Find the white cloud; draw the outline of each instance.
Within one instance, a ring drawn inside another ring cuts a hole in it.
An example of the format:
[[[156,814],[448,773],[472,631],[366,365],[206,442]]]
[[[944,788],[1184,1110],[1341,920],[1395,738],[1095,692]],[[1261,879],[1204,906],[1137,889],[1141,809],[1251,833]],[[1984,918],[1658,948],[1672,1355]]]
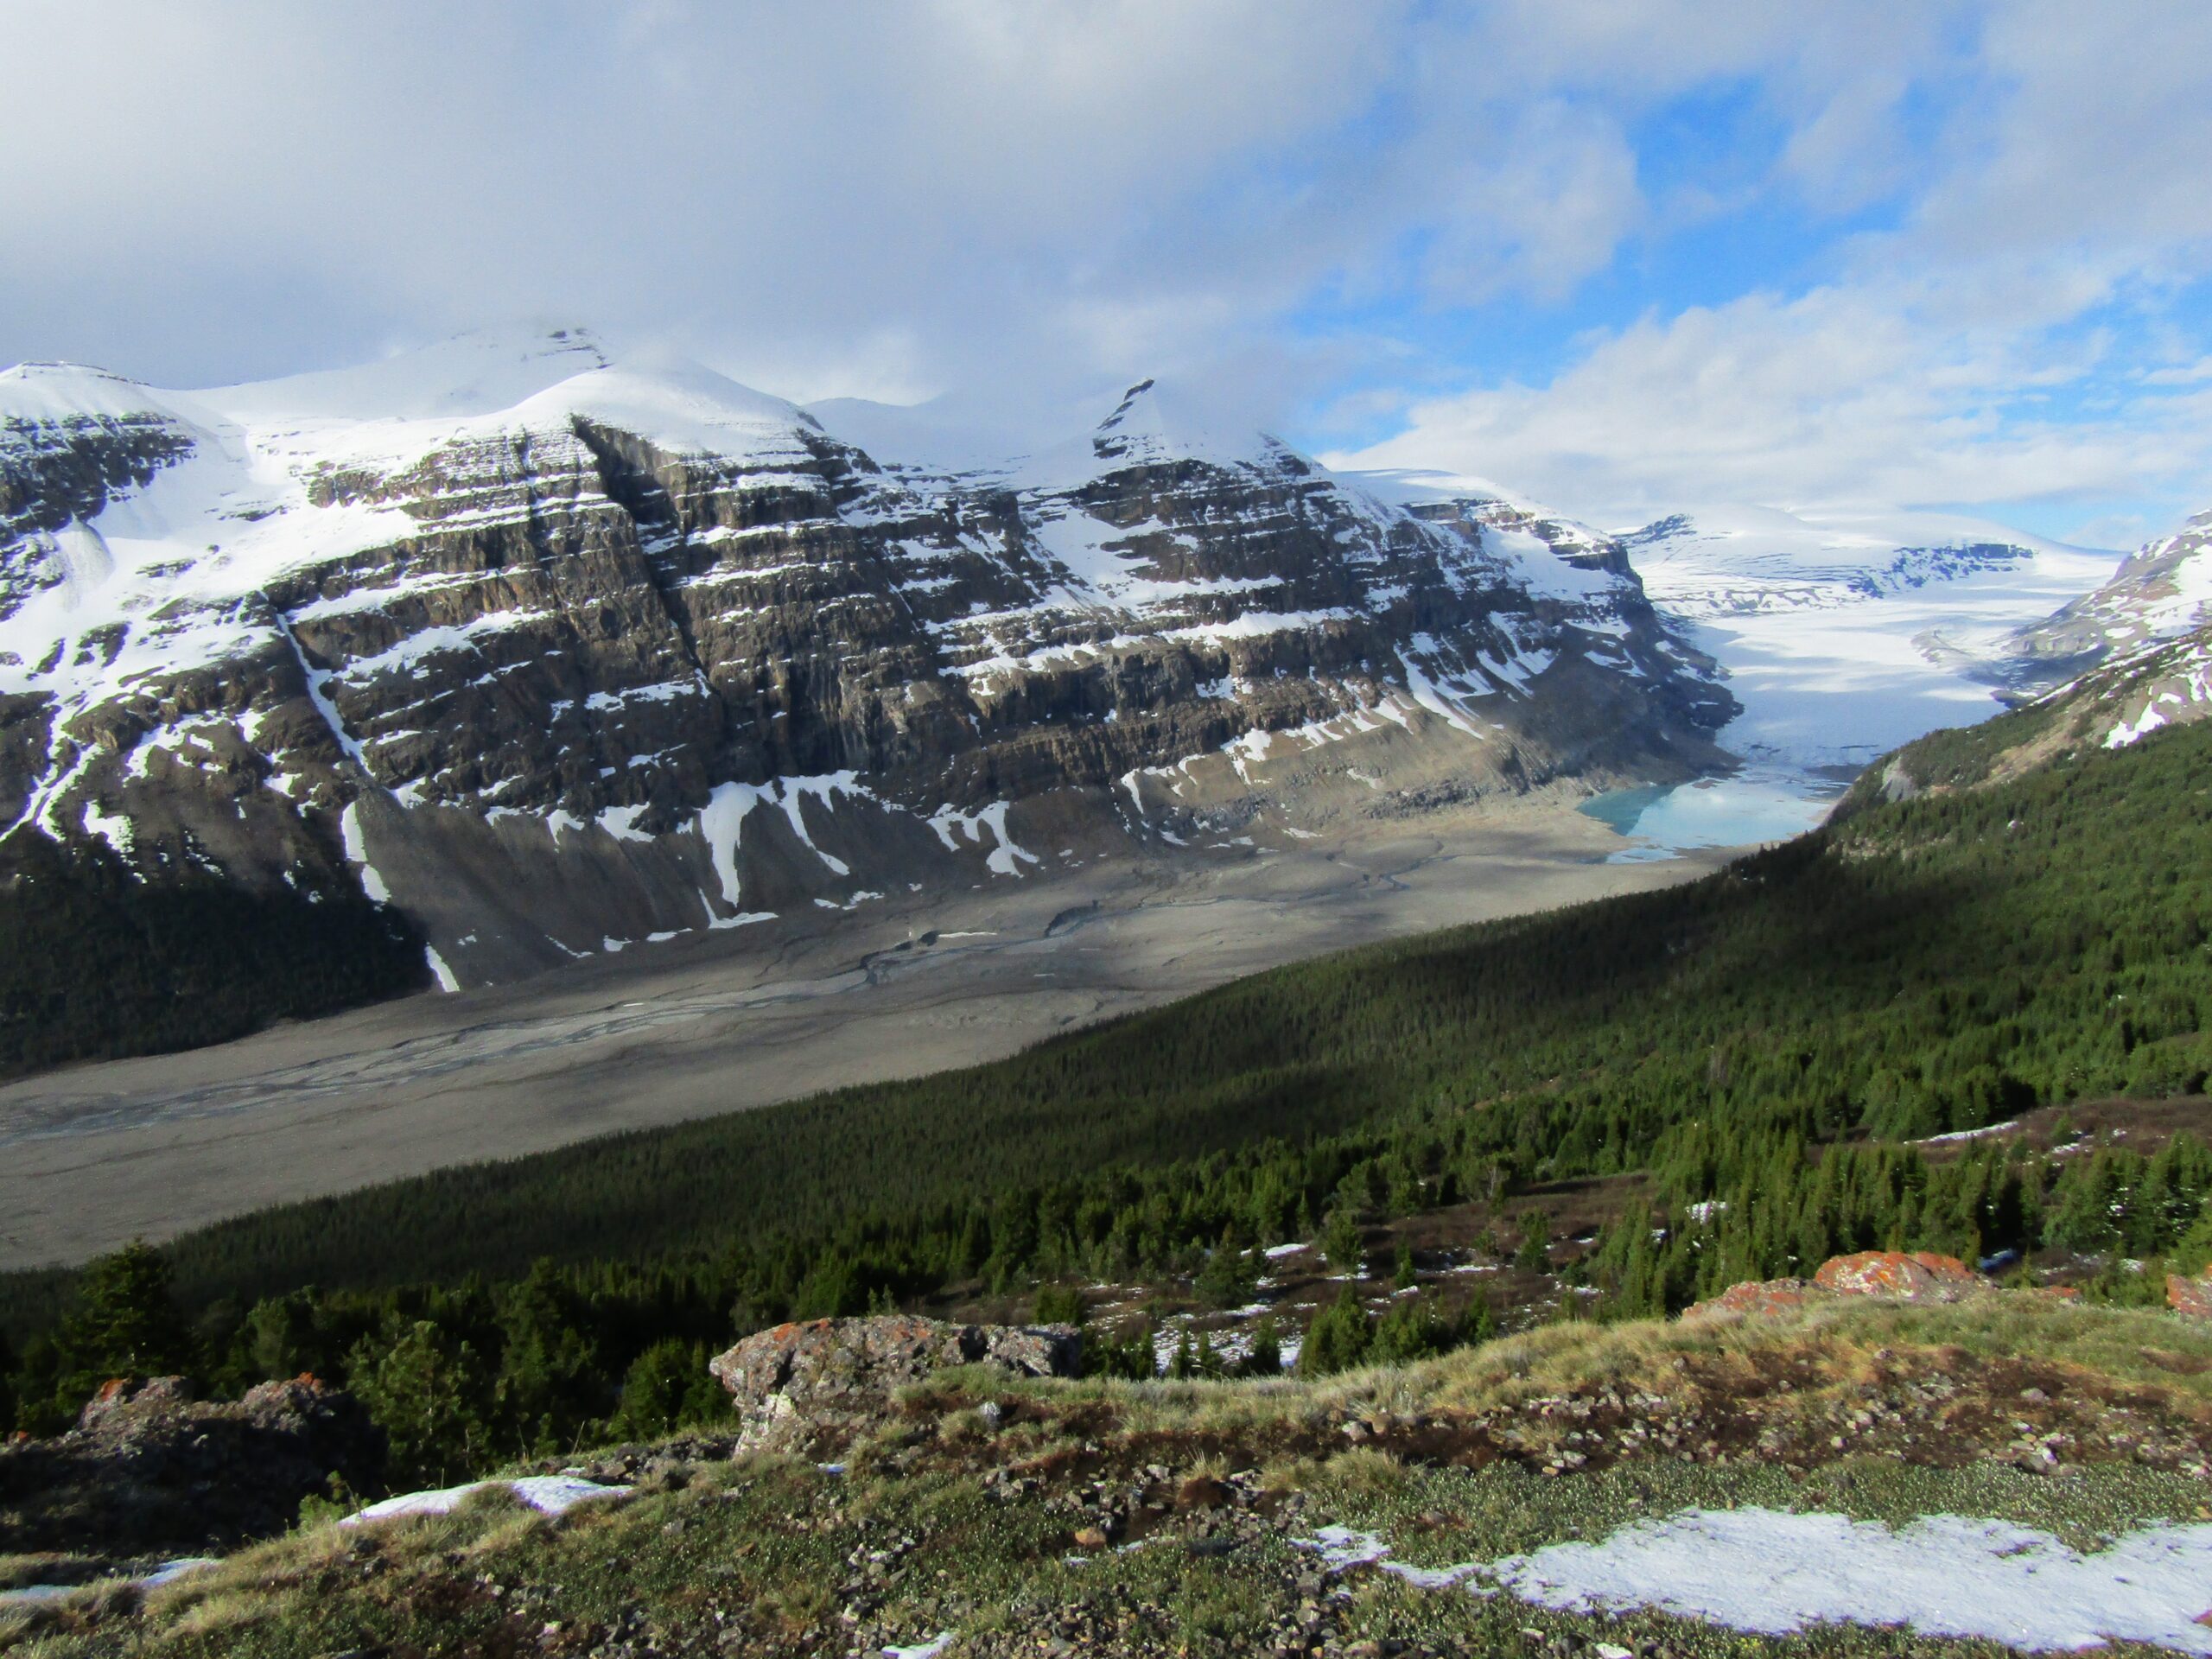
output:
[[[1408,0],[948,0],[454,6],[423,0],[12,1],[0,67],[0,357],[73,355],[176,385],[283,372],[516,315],[555,316],[685,349],[786,396],[913,398],[965,384],[1039,408],[1144,372],[1217,379],[1276,420],[1347,384],[1398,378],[1407,429],[1371,456],[1471,467],[1578,502],[1974,500],[2071,493],[2126,501],[2146,479],[2202,477],[2209,447],[2191,369],[2209,343],[2171,313],[2212,245],[2212,7],[1793,0],[1748,10],[1692,0],[1503,0],[1459,9]],[[1560,366],[1503,385],[1465,340],[1427,348],[1422,320],[1481,306],[1542,321],[1604,272],[1630,295]],[[1760,212],[1891,226],[1735,272],[1730,224]],[[1652,137],[1733,97],[1753,106],[1754,153],[1696,165],[1698,136]],[[1715,245],[1699,306],[1665,288],[1633,298],[1645,250]]]
[[[1505,479],[1584,510],[1624,518],[1688,501],[1737,499],[1777,505],[2146,503],[2088,519],[2078,533],[2103,535],[2212,499],[2212,397],[2201,394],[2204,314],[2174,310],[2207,276],[2212,232],[2212,10],[2177,5],[2099,9],[2035,3],[1923,17],[1872,48],[1857,74],[1821,78],[1818,70],[1850,56],[1834,34],[1799,55],[1775,53],[1766,97],[1801,106],[1776,172],[1818,212],[1852,212],[1902,187],[1907,198],[1895,229],[1863,234],[1827,256],[1806,289],[1758,292],[1599,329],[1555,375],[1526,385],[1476,373],[1461,391],[1405,397],[1402,429],[1383,442],[1332,457],[1341,465],[1440,466]],[[1916,79],[1941,70],[1953,97],[1946,108],[1915,107]],[[1856,9],[1828,9],[1826,22],[1857,19]]]
[[[2065,391],[2090,365],[2040,354],[2010,328],[1961,329],[1949,321],[1955,296],[1895,282],[1821,289],[1792,302],[1765,294],[1643,321],[1600,339],[1575,363],[1541,388],[1510,384],[1412,403],[1403,432],[1377,445],[1327,458],[1341,467],[1442,467],[1492,477],[1619,523],[1697,501],[1745,501],[1787,507],[1944,505],[2130,495],[2149,480],[2185,476],[2206,458],[2201,409],[2173,399],[2059,419],[2031,401],[2042,385]]]
[[[81,340],[143,372],[264,372],[321,329],[337,356],[393,330],[434,333],[505,315],[570,315],[617,332],[664,331],[741,362],[842,384],[857,342],[884,334],[923,342],[932,379],[1050,347],[1067,321],[1107,304],[1166,315],[1214,298],[1218,267],[1270,303],[1313,277],[1259,254],[1292,221],[1325,210],[1237,175],[1355,115],[1389,70],[1389,7],[1345,9],[1312,0],[1147,1],[1056,9],[998,0],[889,7],[862,4],[449,7],[416,1],[305,7],[243,0],[184,10],[156,0],[16,6],[0,68],[0,219],[12,227],[0,264],[6,343]]]

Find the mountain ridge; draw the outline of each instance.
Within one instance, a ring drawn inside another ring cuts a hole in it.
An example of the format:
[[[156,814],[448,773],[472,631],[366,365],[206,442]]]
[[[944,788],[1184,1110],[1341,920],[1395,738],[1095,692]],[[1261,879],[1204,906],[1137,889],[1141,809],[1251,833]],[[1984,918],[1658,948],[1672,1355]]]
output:
[[[358,371],[175,395],[87,369],[16,369],[0,383],[0,832],[102,842],[141,874],[186,865],[256,887],[353,885],[406,912],[441,982],[485,983],[639,940],[753,924],[770,913],[1040,872],[1056,861],[1174,848],[1366,809],[1366,798],[1452,780],[1465,793],[1517,792],[1554,777],[1680,779],[1722,760],[1708,736],[1732,706],[1702,658],[1651,608],[1625,559],[1572,557],[1518,526],[1408,511],[1337,479],[1281,442],[1188,421],[1154,383],[1135,385],[1091,433],[976,477],[881,462],[804,410],[693,366],[628,366],[566,329],[531,343],[477,336]]]

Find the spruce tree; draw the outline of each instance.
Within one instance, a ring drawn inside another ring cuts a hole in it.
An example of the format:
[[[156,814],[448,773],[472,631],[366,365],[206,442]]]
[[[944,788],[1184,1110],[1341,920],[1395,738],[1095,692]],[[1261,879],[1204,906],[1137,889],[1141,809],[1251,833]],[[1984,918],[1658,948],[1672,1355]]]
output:
[[[75,1306],[57,1332],[65,1389],[81,1400],[110,1378],[170,1375],[192,1371],[195,1359],[191,1337],[172,1297],[170,1268],[162,1254],[142,1240],[135,1240],[112,1254],[95,1258],[85,1269],[76,1288]]]
[[[390,1438],[390,1469],[395,1480],[422,1484],[443,1484],[479,1472],[493,1458],[488,1427],[493,1382],[490,1368],[471,1343],[454,1338],[433,1320],[416,1320],[386,1342],[365,1338],[349,1357],[352,1389]]]
[[[1370,1325],[1357,1294],[1348,1286],[1335,1300],[1320,1309],[1308,1326],[1300,1353],[1298,1368],[1300,1375],[1310,1376],[1324,1376],[1359,1365],[1367,1356],[1370,1342]]]
[[[1274,1316],[1270,1313],[1262,1317],[1254,1327],[1250,1346],[1243,1368],[1247,1375],[1257,1377],[1278,1376],[1282,1370],[1281,1344]]]
[[[1522,1241],[1515,1256],[1515,1264],[1527,1271],[1547,1272],[1550,1266],[1548,1249],[1550,1233],[1550,1217],[1545,1211],[1533,1209],[1523,1217]]]
[[[1324,1225],[1322,1243],[1325,1260],[1338,1274],[1357,1277],[1364,1271],[1364,1250],[1356,1213],[1348,1205],[1341,1202],[1330,1213]]]

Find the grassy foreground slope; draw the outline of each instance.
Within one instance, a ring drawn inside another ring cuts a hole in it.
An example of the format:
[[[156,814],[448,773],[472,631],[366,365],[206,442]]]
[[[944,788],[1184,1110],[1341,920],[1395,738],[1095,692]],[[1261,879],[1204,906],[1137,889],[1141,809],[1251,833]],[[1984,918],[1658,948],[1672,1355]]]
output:
[[[1994,1294],[1955,1306],[1836,1306],[1740,1323],[1554,1326],[1419,1365],[1268,1384],[1028,1383],[953,1372],[911,1391],[828,1471],[810,1460],[727,1456],[726,1442],[695,1439],[583,1459],[595,1477],[634,1481],[635,1495],[550,1522],[492,1495],[453,1516],[353,1531],[315,1524],[146,1598],[114,1586],[0,1614],[0,1649],[26,1641],[42,1659],[283,1659],[314,1654],[795,1655],[934,1649],[950,1659],[1041,1654],[1381,1656],[1634,1654],[1643,1659],[2004,1652],[1999,1645],[1844,1623],[1772,1637],[1643,1608],[1592,1615],[1325,1562],[1309,1542],[1331,1524],[1372,1535],[1397,1563],[1431,1569],[1485,1562],[1698,1510],[1814,1510],[1900,1528],[1932,1513],[1984,1517],[2044,1531],[2082,1551],[2143,1524],[2201,1519],[2212,1392],[2212,1333],[2156,1315]],[[1838,1579],[1866,1567],[1836,1553]],[[2118,1659],[2158,1649],[2118,1643]]]

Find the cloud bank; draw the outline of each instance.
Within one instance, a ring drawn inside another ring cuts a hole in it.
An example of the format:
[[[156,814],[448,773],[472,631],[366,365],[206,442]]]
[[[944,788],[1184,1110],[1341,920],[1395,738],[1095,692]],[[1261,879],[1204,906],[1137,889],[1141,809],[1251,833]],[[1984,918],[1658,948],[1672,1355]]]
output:
[[[1779,4],[1748,12],[1682,0],[1325,3],[1323,0],[907,0],[907,3],[448,5],[18,0],[0,14],[0,359],[67,356],[183,385],[319,367],[520,315],[587,322],[620,340],[672,345],[785,396],[918,399],[959,388],[1041,409],[1147,372],[1205,380],[1281,431],[1346,463],[1442,466],[1481,473],[1602,515],[1702,499],[2008,506],[2059,531],[2095,523],[2117,534],[2211,497],[2212,11],[2194,4]]]

